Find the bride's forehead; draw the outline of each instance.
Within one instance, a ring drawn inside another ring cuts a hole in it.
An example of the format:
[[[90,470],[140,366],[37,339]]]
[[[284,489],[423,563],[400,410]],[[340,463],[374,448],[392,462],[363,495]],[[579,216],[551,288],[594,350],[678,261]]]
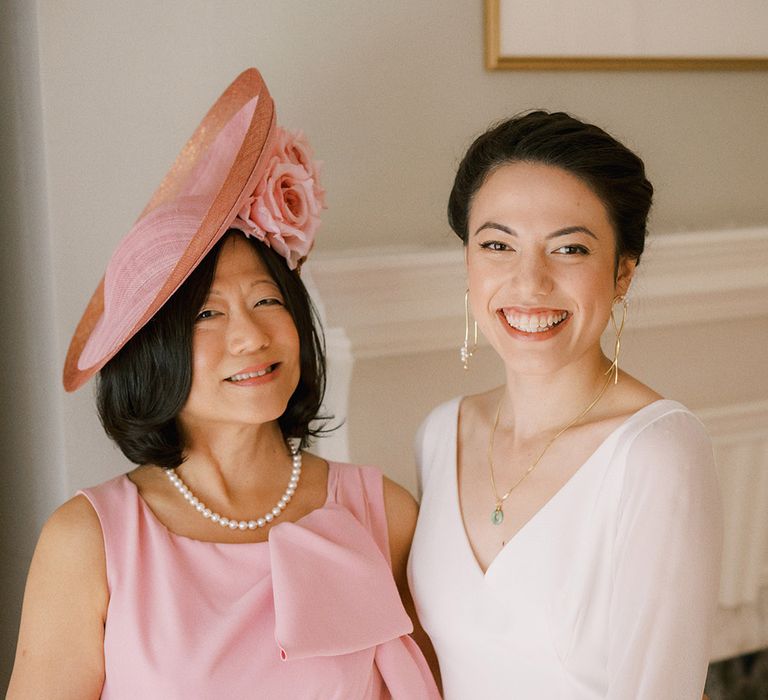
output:
[[[577,220],[586,217],[597,223],[609,223],[610,219],[608,211],[603,202],[590,186],[580,178],[564,169],[550,165],[526,163],[512,163],[498,167],[490,174],[474,196],[470,211],[470,228],[474,230],[487,218],[523,217],[541,219],[552,219],[552,225],[585,223]]]
[[[499,166],[489,173],[475,195],[474,202],[479,198],[493,198],[501,195],[510,196],[521,195],[528,198],[534,193],[563,195],[575,194],[597,199],[597,195],[587,183],[575,174],[561,167],[535,162],[513,162]]]

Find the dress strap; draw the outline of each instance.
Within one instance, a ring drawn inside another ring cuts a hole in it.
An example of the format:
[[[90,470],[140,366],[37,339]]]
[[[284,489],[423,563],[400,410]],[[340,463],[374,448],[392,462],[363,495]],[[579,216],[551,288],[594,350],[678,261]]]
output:
[[[416,458],[418,494],[420,500],[426,490],[433,472],[437,473],[436,479],[451,482],[452,476],[446,479],[445,470],[455,471],[457,442],[458,414],[462,397],[456,397],[435,407],[424,420],[417,431],[414,448]]]
[[[94,487],[79,490],[76,494],[84,496],[95,510],[101,527],[106,559],[107,582],[111,591],[114,584],[113,575],[126,556],[130,556],[130,552],[133,535],[137,530],[140,517],[140,509],[136,489],[124,473]]]
[[[353,515],[370,533],[387,562],[391,565],[388,533],[383,490],[383,475],[376,467],[334,463],[329,466],[329,491],[330,499],[348,509]]]

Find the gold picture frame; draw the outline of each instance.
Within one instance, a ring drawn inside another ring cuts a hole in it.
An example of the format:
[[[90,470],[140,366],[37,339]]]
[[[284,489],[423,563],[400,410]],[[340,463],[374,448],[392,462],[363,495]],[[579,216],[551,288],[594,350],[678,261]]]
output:
[[[501,51],[502,42],[501,7],[502,2],[512,0],[484,0],[484,23],[485,65],[488,70],[578,70],[692,70],[707,71],[740,70],[768,70],[768,47],[765,55],[751,57],[719,56],[659,56],[655,55],[629,56],[553,56],[531,55],[503,55]]]

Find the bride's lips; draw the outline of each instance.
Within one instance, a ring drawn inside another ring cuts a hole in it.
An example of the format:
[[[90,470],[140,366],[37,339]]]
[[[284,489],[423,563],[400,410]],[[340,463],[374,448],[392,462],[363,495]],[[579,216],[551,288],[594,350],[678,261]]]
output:
[[[224,381],[233,385],[242,387],[251,386],[267,383],[274,380],[279,371],[280,363],[272,363],[246,367],[225,378]]]
[[[566,309],[542,308],[503,307],[497,311],[497,315],[507,333],[515,338],[530,341],[544,341],[561,332],[572,316]]]

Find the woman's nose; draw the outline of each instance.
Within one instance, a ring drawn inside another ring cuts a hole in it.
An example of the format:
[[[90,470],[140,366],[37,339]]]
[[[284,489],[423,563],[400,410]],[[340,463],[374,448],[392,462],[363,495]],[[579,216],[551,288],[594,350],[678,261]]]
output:
[[[531,252],[530,254],[520,254],[515,270],[514,280],[517,290],[523,299],[546,296],[552,291],[553,285],[546,255],[535,254]]]
[[[237,312],[230,316],[227,329],[227,343],[229,351],[235,355],[252,353],[265,348],[269,346],[270,338],[266,326],[251,314],[244,312]]]

